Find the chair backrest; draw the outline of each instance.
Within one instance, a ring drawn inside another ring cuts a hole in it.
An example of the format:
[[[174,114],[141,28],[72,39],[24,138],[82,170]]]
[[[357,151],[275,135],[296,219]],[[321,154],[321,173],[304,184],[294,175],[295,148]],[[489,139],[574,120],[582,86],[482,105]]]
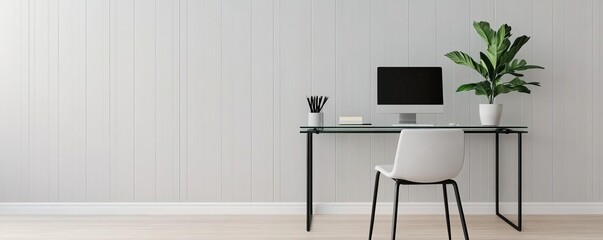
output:
[[[395,160],[393,168],[392,177],[406,180],[414,182],[438,182],[456,177],[459,173],[463,165],[464,159],[464,134],[462,129],[403,129],[400,134]]]

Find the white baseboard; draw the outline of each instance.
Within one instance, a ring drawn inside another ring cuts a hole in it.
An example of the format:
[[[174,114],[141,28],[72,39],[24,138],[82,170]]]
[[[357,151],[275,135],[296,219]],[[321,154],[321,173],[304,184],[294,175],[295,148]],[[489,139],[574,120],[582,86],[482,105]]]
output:
[[[5,202],[0,204],[0,214],[79,214],[86,215],[109,214],[128,214],[132,215],[143,214],[305,214],[305,203],[301,202],[239,203],[183,203],[179,202],[159,203],[146,202],[140,203],[122,202],[118,203],[110,202],[63,202],[59,203],[39,202]],[[523,205],[523,214],[603,214],[603,202],[530,202]],[[370,214],[370,203],[361,202],[354,203],[335,202],[337,203],[314,203],[314,214]],[[399,214],[443,214],[443,204],[439,202],[429,202],[411,203],[405,202],[399,204]],[[463,204],[465,214],[493,214],[495,204],[486,202],[469,202]],[[501,203],[501,212],[511,214],[517,213],[516,203]],[[378,203],[377,214],[391,214],[392,203]],[[451,201],[450,206],[451,213],[457,213],[455,203]]]

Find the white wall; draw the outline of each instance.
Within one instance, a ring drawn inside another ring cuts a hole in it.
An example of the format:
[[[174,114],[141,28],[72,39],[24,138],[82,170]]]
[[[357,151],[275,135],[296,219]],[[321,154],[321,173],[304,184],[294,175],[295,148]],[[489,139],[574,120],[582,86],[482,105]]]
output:
[[[442,66],[445,78],[445,114],[420,116],[420,121],[439,124],[478,124],[477,104],[484,100],[468,93],[453,93],[458,84],[477,80],[477,75],[442,56],[452,50],[463,50],[475,55],[484,48],[471,26],[472,19],[511,24],[515,36],[526,34],[533,37],[519,56],[532,63],[546,66],[546,70],[528,72],[528,79],[543,82],[531,95],[508,94],[499,98],[504,105],[503,124],[526,124],[531,130],[524,140],[524,200],[529,201],[603,201],[603,93],[603,16],[603,2],[596,0],[313,0],[179,0],[86,0],[0,1],[0,201],[260,201],[304,201],[305,191],[305,136],[298,133],[298,127],[305,122],[307,110],[304,97],[313,93],[332,97],[326,108],[326,124],[334,124],[339,115],[361,115],[375,124],[390,124],[397,116],[375,113],[376,66]],[[320,135],[315,138],[315,197],[317,201],[369,201],[375,164],[392,162],[396,135]],[[459,179],[464,201],[492,201],[494,138],[487,136],[469,136],[466,162]],[[503,198],[513,199],[516,163],[515,136],[502,136]],[[442,197],[437,187],[403,187],[403,201],[436,201]],[[392,188],[382,187],[381,200],[391,200]]]

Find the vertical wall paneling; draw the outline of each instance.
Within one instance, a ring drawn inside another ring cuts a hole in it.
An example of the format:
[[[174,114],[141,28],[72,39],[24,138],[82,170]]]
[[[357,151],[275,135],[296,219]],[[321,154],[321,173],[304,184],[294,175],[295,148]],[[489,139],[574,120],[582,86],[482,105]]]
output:
[[[273,201],[274,193],[273,189],[274,185],[273,175],[274,167],[274,110],[273,106],[274,96],[274,48],[274,2],[270,0],[251,1],[251,5],[251,84],[251,178],[251,201],[268,202]]]
[[[566,84],[564,83],[565,73],[565,56],[566,52],[565,47],[565,20],[567,19],[565,15],[565,11],[566,0],[560,1],[552,1],[553,9],[552,8],[553,36],[552,56],[553,62],[552,73],[553,97],[552,102],[553,110],[553,114],[552,118],[553,122],[553,168],[553,179],[552,183],[553,189],[553,201],[565,201],[565,191],[566,187],[565,182],[565,162],[567,146],[567,137],[572,130],[562,127],[572,122],[566,122],[564,109],[565,93],[564,89]]]
[[[335,36],[336,23],[335,19],[336,5],[336,0],[312,0],[312,89],[311,94],[331,97],[323,109],[325,125],[335,125],[337,121],[335,112],[336,88],[335,61],[336,63],[335,46]],[[315,190],[316,201],[323,202],[330,202],[335,201],[336,179],[336,135],[330,134],[316,138],[314,155],[317,160],[314,165],[314,175],[317,182],[320,182],[321,187]],[[309,112],[308,106],[304,109]]]
[[[305,197],[306,176],[305,145],[305,136],[301,135],[298,130],[299,126],[307,121],[307,104],[303,98],[310,93],[311,88],[312,66],[311,43],[312,23],[311,19],[312,9],[312,1],[280,1],[279,29],[280,73],[280,135],[280,181],[281,201],[303,201]]]
[[[595,0],[459,0],[455,1],[383,0],[286,0],[164,0],[142,1],[6,0],[0,6],[0,101],[0,201],[82,201],[95,202],[118,201],[299,202],[305,200],[305,135],[299,134],[298,126],[306,124],[308,109],[303,97],[313,94],[331,96],[324,110],[326,125],[335,125],[339,116],[362,116],[377,126],[395,123],[398,115],[376,113],[377,66],[439,66],[443,67],[445,110],[442,114],[421,114],[418,121],[441,124],[479,124],[478,104],[486,100],[470,92],[454,93],[458,85],[481,79],[474,71],[453,63],[443,55],[452,50],[463,50],[475,57],[486,48],[470,23],[486,19],[495,29],[505,22],[513,27],[514,38],[525,34],[532,37],[517,57],[547,69],[526,71],[525,80],[542,82],[542,87],[532,87],[532,94],[511,93],[497,98],[504,106],[502,123],[528,125],[529,133],[524,135],[523,170],[524,201],[585,202],[603,200],[603,155],[599,146],[603,141],[601,100],[602,48],[603,3]],[[316,202],[341,202],[370,201],[375,165],[393,163],[398,134],[314,135],[314,193]],[[482,135],[466,136],[466,160],[458,180],[464,201],[483,202],[494,200],[494,137]],[[501,158],[502,200],[509,201],[516,198],[516,135],[501,135]],[[439,187],[402,187],[401,201],[434,201],[442,199]],[[384,178],[379,201],[391,201],[393,188]]]
[[[251,201],[251,151],[252,141],[251,131],[252,117],[251,56],[251,0],[223,0],[222,5],[222,89],[221,95],[222,106],[222,201]]]
[[[222,171],[223,167],[222,160],[222,136],[221,132],[222,126],[222,71],[223,63],[222,58],[223,48],[222,44],[223,8],[221,1],[189,1],[187,10],[187,41],[186,84],[184,89],[186,96],[186,131],[187,165],[186,169],[187,183],[187,201],[222,201]]]
[[[49,117],[48,122],[49,134],[48,161],[47,175],[48,187],[48,201],[58,201],[58,178],[58,163],[59,159],[58,150],[58,132],[59,128],[58,105],[59,95],[58,89],[59,75],[58,71],[59,67],[58,48],[59,33],[58,29],[59,11],[59,0],[48,1],[49,18],[47,24],[49,29],[48,32],[48,42],[49,46],[48,53],[48,62],[49,66],[48,73],[48,108]]]
[[[49,189],[48,182],[48,173],[45,169],[49,168],[48,163],[48,154],[50,142],[49,127],[49,107],[48,103],[49,93],[49,61],[48,57],[49,49],[49,30],[46,24],[49,20],[48,11],[48,2],[40,1],[32,1],[30,4],[30,21],[31,19],[30,31],[33,35],[30,41],[30,69],[29,112],[30,118],[28,126],[30,130],[30,136],[36,136],[30,138],[29,169],[29,186],[27,195],[27,199],[31,201],[47,201]]]
[[[172,179],[173,183],[172,187],[174,192],[173,198],[178,201],[181,200],[182,189],[181,178],[181,156],[180,147],[182,142],[180,140],[181,136],[180,131],[181,131],[180,122],[181,113],[180,106],[180,97],[181,93],[180,86],[181,72],[180,74],[181,65],[180,56],[181,58],[180,47],[180,22],[181,16],[180,1],[172,3],[172,49],[171,55],[172,59],[172,64],[173,66],[171,70],[173,87],[172,88],[172,117],[173,119],[171,123],[173,131],[171,137],[173,142],[172,153],[173,166],[172,170],[173,172]]]
[[[59,134],[59,167],[59,201],[86,201],[86,144],[86,85],[87,81],[86,72],[86,1],[60,1],[59,6],[59,77]]]
[[[372,121],[371,117],[370,70],[370,23],[371,1],[360,0],[352,1],[337,1],[337,32],[336,40],[337,54],[336,58],[337,94],[337,112],[339,116],[363,116],[363,120],[368,122]],[[371,137],[360,134],[345,134],[338,136],[339,141],[337,145],[338,177],[337,181],[341,181],[341,189],[338,189],[337,201],[368,201],[370,197],[372,168],[370,159]]]
[[[110,30],[111,47],[110,64],[110,84],[111,88],[110,93],[110,116],[111,128],[110,132],[111,140],[110,174],[111,182],[111,201],[134,201],[134,33],[134,1],[119,1],[115,0],[110,2]]]
[[[179,201],[187,201],[188,195],[188,113],[189,111],[187,101],[188,103],[188,31],[188,19],[188,0],[178,0],[179,5],[177,10],[179,15],[178,20],[178,35],[179,39],[178,46],[178,80],[178,108],[179,112],[178,117],[178,138],[179,146],[178,151],[179,175],[178,179],[179,183]]]
[[[543,66],[545,70],[534,71],[531,75],[533,80],[542,82],[541,87],[537,88],[533,88],[533,125],[530,132],[533,142],[533,172],[528,174],[533,174],[533,187],[532,189],[533,201],[544,202],[552,201],[553,187],[553,120],[552,116],[553,112],[553,83],[553,41],[552,2],[547,0],[534,0],[533,17],[533,31],[531,37],[533,52],[532,62]]]
[[[89,0],[86,3],[86,69],[86,107],[86,199],[89,201],[110,201],[110,163],[109,159],[110,147],[109,131],[110,127],[109,110],[110,95],[109,74],[110,67],[109,62],[109,1]]]
[[[107,201],[109,197],[109,140],[108,136],[109,124],[108,114],[109,108],[109,83],[108,79],[109,69],[109,53],[108,46],[109,42],[108,9],[108,2],[98,1],[86,1],[85,18],[85,65],[85,72],[86,76],[85,89],[85,104],[86,152],[86,199],[89,201]]]
[[[156,70],[155,74],[156,82],[156,96],[155,100],[156,110],[155,115],[156,121],[156,125],[155,129],[156,133],[156,173],[155,177],[156,185],[156,201],[178,201],[178,185],[174,180],[177,176],[177,159],[174,155],[177,150],[178,142],[176,137],[178,132],[176,125],[178,113],[177,108],[177,89],[178,78],[174,78],[174,72],[177,71],[174,57],[177,50],[177,44],[174,40],[175,30],[177,26],[174,22],[177,18],[174,10],[176,6],[177,2],[169,0],[156,0],[156,16],[155,21],[156,29],[155,36]]]
[[[29,123],[29,110],[30,72],[31,65],[30,60],[31,59],[30,54],[30,21],[30,10],[29,1],[21,1],[16,11],[19,12],[19,19],[20,37],[18,41],[20,50],[20,58],[21,62],[20,67],[20,84],[19,88],[20,94],[20,131],[21,135],[20,138],[21,142],[20,146],[21,168],[20,180],[21,186],[20,198],[23,202],[28,200],[29,178],[29,138],[30,134]]]
[[[601,180],[603,180],[603,150],[599,147],[603,142],[603,129],[601,126],[603,123],[603,96],[600,91],[595,91],[595,89],[603,89],[603,85],[600,80],[603,76],[603,31],[600,30],[603,28],[603,18],[601,15],[603,12],[603,4],[599,1],[593,1],[593,45],[593,96],[593,169],[593,201],[601,201],[603,198],[603,184],[601,184]]]
[[[280,201],[282,196],[281,185],[281,135],[281,97],[281,91],[280,58],[280,41],[281,37],[280,30],[280,22],[281,18],[280,9],[280,0],[273,0],[273,20],[274,24],[273,43],[273,55],[274,59],[273,74],[274,78],[273,93],[274,94],[273,99],[273,127],[274,149],[273,154],[274,158],[273,175],[274,183],[273,181],[274,201]]]
[[[431,66],[436,65],[437,61],[437,29],[436,0],[409,0],[409,60],[408,62],[409,66]],[[439,194],[436,195],[437,186],[411,186],[409,190],[409,201],[434,201]],[[417,121],[425,123],[436,124],[436,114],[418,114]]]
[[[28,65],[23,63],[22,54],[23,47],[19,46],[23,43],[22,39],[21,16],[22,12],[20,2],[14,1],[2,1],[0,4],[0,34],[5,37],[0,38],[0,64],[5,67],[0,71],[0,111],[2,118],[2,127],[0,130],[0,162],[0,187],[5,190],[0,191],[0,201],[22,201],[22,180],[21,176],[23,159],[21,149],[23,145],[22,134],[23,129],[21,115],[23,110],[22,97],[22,84],[26,81],[22,77],[22,67]]]
[[[134,3],[134,179],[135,201],[155,201],[156,181],[155,183],[156,165],[156,88],[157,84],[156,73],[157,69],[156,56],[156,1],[147,1],[135,0]]]
[[[580,37],[565,37],[565,81],[564,90],[565,94],[564,103],[566,124],[581,126],[580,128],[571,129],[565,137],[568,141],[566,145],[565,166],[565,201],[579,201],[579,199],[585,199],[589,201],[592,199],[592,152],[592,108],[588,106],[592,104],[592,71],[593,67],[592,58],[593,40],[592,33],[593,20],[592,1],[573,1],[565,6],[566,17],[564,36],[582,36]]]

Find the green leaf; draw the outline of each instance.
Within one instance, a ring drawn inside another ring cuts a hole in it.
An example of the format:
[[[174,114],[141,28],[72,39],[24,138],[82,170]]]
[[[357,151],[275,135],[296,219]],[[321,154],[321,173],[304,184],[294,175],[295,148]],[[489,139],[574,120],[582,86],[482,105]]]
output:
[[[521,71],[531,69],[544,69],[543,67],[535,65],[525,65],[520,67],[519,67],[514,70],[517,71]]]
[[[524,35],[515,39],[513,43],[510,47],[508,51],[504,53],[500,60],[501,62],[506,64],[507,63],[514,59],[516,55],[523,45],[524,45],[528,42],[530,38]]]
[[[467,83],[469,84],[464,84],[458,87],[456,91],[457,92],[467,91],[474,90],[476,88],[477,84],[478,83]]]
[[[498,73],[497,77],[501,77],[506,74],[510,74],[517,77],[522,77],[525,75],[516,72],[518,71],[522,71],[530,69],[544,69],[543,67],[535,65],[527,65],[527,62],[524,60],[518,60],[516,59],[505,65],[505,69],[502,72]]]
[[[526,82],[525,81],[520,79],[521,78],[515,78],[509,82],[512,86],[517,86],[526,84]]]
[[[510,90],[515,91],[526,93],[531,93],[531,91],[525,86],[523,86],[527,84],[531,85],[540,86],[538,82],[526,82],[523,80],[519,78],[514,78],[514,79],[505,84]]]
[[[487,75],[487,71],[484,67],[479,64],[474,60],[468,54],[458,51],[455,51],[445,54],[446,58],[447,57],[457,64],[464,65],[469,67],[475,70],[481,75],[484,77],[488,76]]]
[[[486,44],[490,45],[491,42],[495,35],[495,33],[491,28],[489,23],[487,22],[482,21],[480,22],[475,22],[474,21],[473,26],[477,32],[482,38],[484,40]]]
[[[525,66],[527,63],[524,59],[518,60],[516,59],[512,61],[510,65],[511,68],[514,69]]]
[[[487,75],[491,81],[494,81],[495,77],[495,72],[494,67],[487,56],[484,53],[480,52],[480,57],[482,65],[483,66],[487,69]]]
[[[512,29],[509,25],[505,24],[501,25],[497,32],[497,34],[498,42],[501,43],[502,41],[503,40],[509,38],[511,35],[511,29]]]
[[[524,75],[519,73],[511,72],[507,73],[510,74],[516,77],[523,77]],[[502,72],[505,73],[506,75],[506,72]]]
[[[526,87],[522,85],[518,86],[515,86],[514,89],[519,92],[526,93],[528,94],[532,92]]]
[[[516,59],[510,62],[511,63],[506,64],[505,71],[505,72],[509,73],[513,73],[514,72],[518,69],[526,65],[527,64],[525,60],[518,60]]]
[[[481,81],[483,82],[478,82],[476,87],[475,90],[475,94],[478,95],[484,95],[488,96],[492,95],[492,90],[490,86],[490,82],[488,81]]]
[[[498,74],[504,71],[506,65],[502,64],[503,65],[499,65],[495,70],[497,74]]]
[[[501,94],[505,94],[510,92],[513,91],[513,88],[505,84],[500,84],[495,87],[494,94],[495,97]]]
[[[509,47],[510,41],[507,39],[500,39],[500,42],[489,45],[487,49],[487,53],[486,53],[492,64],[497,69],[501,66],[505,63],[500,61],[500,60],[502,56],[507,50]]]
[[[495,69],[498,68],[501,56],[506,52],[510,45],[510,41],[507,39],[511,36],[510,32],[512,28],[506,24],[500,26],[500,28],[495,32],[495,36],[491,40],[487,49],[487,55]]]

